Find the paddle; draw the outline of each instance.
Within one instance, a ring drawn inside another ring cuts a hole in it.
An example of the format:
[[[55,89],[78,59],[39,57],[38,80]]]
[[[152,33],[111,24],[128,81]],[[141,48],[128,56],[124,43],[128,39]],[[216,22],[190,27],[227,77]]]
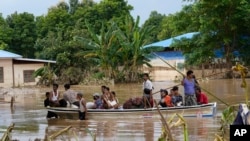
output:
[[[183,76],[185,76],[185,74],[184,74],[178,70],[166,61],[158,55],[157,54],[153,52],[154,55],[160,59],[165,63],[170,66],[170,67],[178,72]],[[210,95],[214,97],[214,98],[218,100],[224,104],[228,106],[231,106],[225,102],[213,94],[207,90],[199,86],[199,87]]]

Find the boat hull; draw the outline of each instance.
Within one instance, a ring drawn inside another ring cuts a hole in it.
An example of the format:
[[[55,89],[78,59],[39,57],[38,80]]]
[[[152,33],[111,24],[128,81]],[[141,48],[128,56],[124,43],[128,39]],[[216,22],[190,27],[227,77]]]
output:
[[[119,119],[125,119],[132,118],[130,119],[141,118],[150,118],[159,119],[160,115],[157,109],[158,108],[151,108],[147,109],[88,109],[87,115],[87,119],[103,119],[108,118],[108,119],[112,118]],[[207,104],[192,106],[172,107],[163,108],[159,108],[164,117],[167,118],[177,113],[183,115],[183,117],[212,117],[216,116],[216,110],[217,104],[215,103],[211,103]],[[74,108],[68,108],[54,107],[50,107],[49,106],[48,111],[55,112],[60,118],[69,119],[78,119],[78,109]]]

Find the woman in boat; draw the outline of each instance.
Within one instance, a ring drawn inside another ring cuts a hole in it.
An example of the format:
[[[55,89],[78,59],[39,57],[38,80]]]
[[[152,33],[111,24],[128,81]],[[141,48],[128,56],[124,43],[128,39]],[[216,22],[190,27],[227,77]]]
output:
[[[166,107],[167,106],[165,100],[166,95],[168,95],[168,91],[165,89],[161,89],[160,91],[161,97],[160,102],[159,100],[158,105],[160,105],[162,107]]]

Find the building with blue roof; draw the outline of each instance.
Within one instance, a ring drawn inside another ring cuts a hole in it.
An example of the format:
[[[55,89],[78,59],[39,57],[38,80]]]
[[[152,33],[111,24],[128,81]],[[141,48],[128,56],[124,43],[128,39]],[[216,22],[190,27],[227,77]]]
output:
[[[144,48],[155,46],[162,47],[167,48],[165,47],[170,47],[172,43],[174,43],[175,40],[181,40],[183,38],[191,39],[193,36],[199,34],[199,32],[190,32],[192,33],[188,33],[184,34],[174,37],[167,39],[157,42],[144,46]]]
[[[38,69],[49,63],[56,63],[56,61],[46,60],[36,59],[24,58],[20,55],[10,52],[4,50],[0,50],[0,86],[3,87],[13,87],[31,85],[36,85],[36,84],[39,80],[39,78],[35,78],[33,77],[33,73]]]

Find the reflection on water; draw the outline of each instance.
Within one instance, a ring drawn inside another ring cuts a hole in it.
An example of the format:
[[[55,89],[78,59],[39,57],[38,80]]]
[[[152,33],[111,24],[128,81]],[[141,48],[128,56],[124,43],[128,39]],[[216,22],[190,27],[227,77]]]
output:
[[[16,95],[19,99],[12,110],[9,103],[0,103],[0,137],[2,136],[5,130],[11,123],[15,123],[15,127],[12,133],[12,139],[23,141],[39,139],[45,139],[47,135],[50,135],[56,131],[63,129],[70,125],[72,126],[71,132],[74,132],[79,140],[93,140],[89,132],[95,133],[97,137],[97,141],[120,141],[135,140],[155,141],[161,136],[161,124],[160,120],[146,119],[141,119],[127,120],[125,116],[124,119],[96,120],[81,121],[57,119],[53,119],[47,120],[45,117],[47,113],[43,106],[44,95],[46,91],[53,89],[51,88],[38,89],[35,94],[26,94],[22,92],[20,94],[16,93]],[[240,88],[241,79],[236,79],[234,80],[212,80],[200,82],[201,86],[202,86],[229,104],[236,104],[244,101],[244,89]],[[184,118],[187,121],[189,137],[191,141],[210,141],[214,139],[214,135],[219,128],[219,118]],[[134,96],[141,96],[141,84],[124,84],[120,85],[110,86],[111,90],[116,91],[118,98],[122,101]],[[91,95],[95,92],[100,92],[100,86],[74,86],[71,88],[79,91],[83,91],[85,96],[88,101],[93,100]],[[172,82],[154,82],[154,92],[158,92],[160,88],[166,88],[179,84]],[[183,140],[183,131],[182,127],[175,127],[171,130],[176,140]],[[58,137],[57,140],[74,140],[74,134],[70,133]],[[218,101],[218,110],[222,110],[225,106]],[[210,101],[217,101],[212,96],[208,96]],[[183,87],[179,86],[181,94],[183,92]],[[160,97],[158,93],[154,95],[156,99]],[[64,92],[61,85],[59,91]]]

